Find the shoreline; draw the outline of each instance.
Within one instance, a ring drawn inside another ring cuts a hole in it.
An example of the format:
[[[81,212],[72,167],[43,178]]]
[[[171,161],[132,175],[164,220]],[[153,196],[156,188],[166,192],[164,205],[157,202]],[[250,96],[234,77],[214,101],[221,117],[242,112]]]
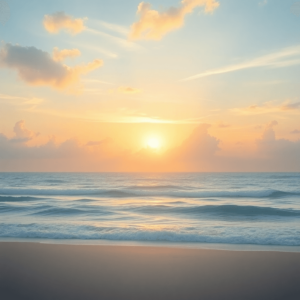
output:
[[[268,299],[277,300],[293,300],[300,299],[300,253],[294,253],[258,251],[238,251],[178,248],[145,246],[71,245],[13,242],[0,242],[0,300],[7,300],[41,300],[113,299],[163,300],[167,299],[176,300],[186,299],[191,300],[205,299],[214,300],[264,300]]]
[[[112,246],[145,247],[158,247],[167,248],[190,249],[216,250],[231,251],[270,252],[300,253],[300,246],[267,245],[245,244],[232,244],[200,243],[190,243],[168,242],[139,241],[135,241],[107,240],[91,240],[69,239],[54,239],[32,238],[0,238],[0,243],[34,243],[41,244],[58,245],[99,246]]]

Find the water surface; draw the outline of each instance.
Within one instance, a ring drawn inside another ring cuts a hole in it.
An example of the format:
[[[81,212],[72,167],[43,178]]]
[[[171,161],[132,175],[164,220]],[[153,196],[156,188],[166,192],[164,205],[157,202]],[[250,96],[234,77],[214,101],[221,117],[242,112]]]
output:
[[[55,240],[70,239],[87,240],[134,241],[189,243],[207,243],[248,245],[300,246],[300,173],[142,173],[0,173],[0,238],[50,239]]]

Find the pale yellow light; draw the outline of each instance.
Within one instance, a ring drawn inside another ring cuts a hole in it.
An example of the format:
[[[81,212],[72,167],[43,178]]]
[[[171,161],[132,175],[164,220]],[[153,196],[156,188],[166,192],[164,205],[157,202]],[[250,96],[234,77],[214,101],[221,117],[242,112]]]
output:
[[[161,144],[159,139],[157,138],[149,138],[147,141],[147,146],[153,149],[157,149],[161,147]]]

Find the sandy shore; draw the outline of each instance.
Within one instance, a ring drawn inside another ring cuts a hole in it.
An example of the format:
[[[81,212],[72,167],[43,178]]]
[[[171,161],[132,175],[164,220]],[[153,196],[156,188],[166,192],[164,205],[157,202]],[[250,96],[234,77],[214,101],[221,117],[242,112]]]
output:
[[[0,242],[0,300],[26,299],[51,300],[103,299],[108,300],[114,299],[131,300],[158,300],[162,299],[181,300],[197,299],[206,300],[220,299],[224,300],[271,299],[300,300],[300,253],[258,252],[201,250],[154,247],[55,245],[43,244]]]

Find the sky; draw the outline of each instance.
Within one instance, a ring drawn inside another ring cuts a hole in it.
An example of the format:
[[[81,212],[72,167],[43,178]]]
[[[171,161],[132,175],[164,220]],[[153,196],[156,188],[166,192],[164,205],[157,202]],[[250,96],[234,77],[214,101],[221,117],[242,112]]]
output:
[[[42,1],[0,0],[0,172],[213,172],[300,172],[300,1],[288,0],[150,0],[146,2],[131,0],[78,0]]]

